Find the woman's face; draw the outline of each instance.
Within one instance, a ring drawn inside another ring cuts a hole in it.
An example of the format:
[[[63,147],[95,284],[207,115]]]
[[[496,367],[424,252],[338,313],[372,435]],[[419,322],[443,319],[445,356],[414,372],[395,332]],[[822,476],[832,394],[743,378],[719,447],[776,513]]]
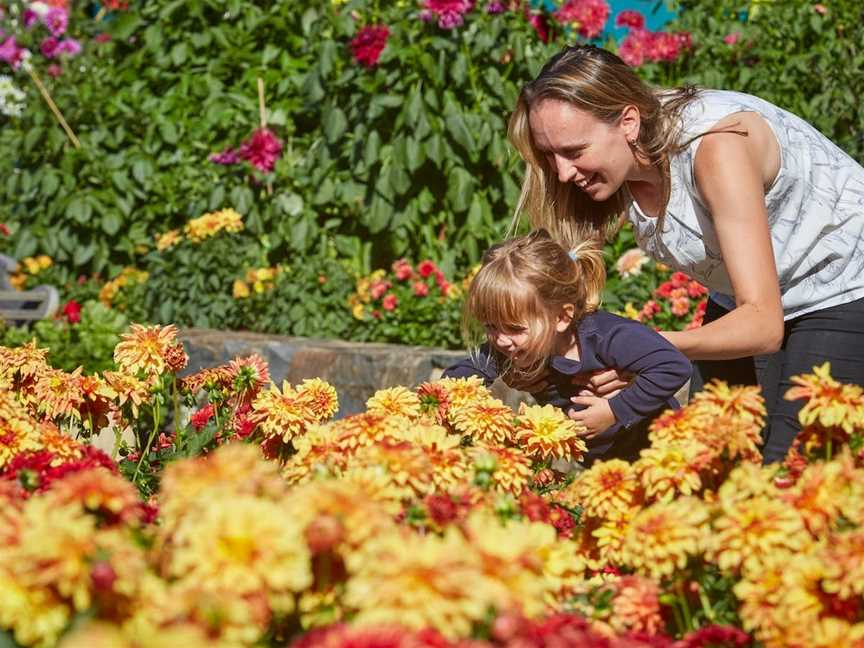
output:
[[[562,183],[573,183],[595,201],[604,201],[611,197],[629,177],[637,165],[628,141],[638,136],[638,119],[623,118],[614,124],[608,124],[566,102],[546,98],[532,108],[529,117],[529,123],[535,147],[546,159]]]

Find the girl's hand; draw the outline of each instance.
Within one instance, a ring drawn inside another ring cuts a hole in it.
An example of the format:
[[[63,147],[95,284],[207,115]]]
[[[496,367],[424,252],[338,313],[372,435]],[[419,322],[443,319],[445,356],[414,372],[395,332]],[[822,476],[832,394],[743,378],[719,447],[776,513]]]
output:
[[[587,431],[583,438],[590,439],[606,430],[615,423],[615,418],[607,399],[595,396],[578,396],[570,399],[576,404],[585,405],[586,409],[578,410],[570,410],[567,415],[573,420],[585,426]]]
[[[627,386],[634,376],[634,374],[612,368],[600,370],[588,373],[578,374],[573,377],[572,382],[575,385],[579,385],[585,387],[579,392],[579,396],[599,396],[607,399],[616,395],[622,389]]]

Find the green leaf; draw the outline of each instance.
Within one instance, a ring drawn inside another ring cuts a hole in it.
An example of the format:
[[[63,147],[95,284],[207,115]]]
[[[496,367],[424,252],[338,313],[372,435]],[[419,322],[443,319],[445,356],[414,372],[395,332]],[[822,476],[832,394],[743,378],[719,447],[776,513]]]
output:
[[[96,244],[92,242],[85,246],[78,246],[75,251],[73,257],[73,263],[77,266],[82,266],[88,262],[93,256],[96,250]]]
[[[181,66],[188,59],[188,47],[184,41],[176,44],[171,50],[170,55],[175,66]]]
[[[108,211],[102,215],[101,225],[104,232],[111,236],[116,235],[123,223],[122,217],[114,211]]]
[[[297,216],[303,211],[303,201],[302,197],[294,193],[282,193],[277,198],[277,203],[282,211],[289,216]]]
[[[412,137],[408,137],[405,142],[405,155],[408,169],[413,172],[417,170],[425,161],[426,155],[423,143]]]
[[[58,176],[54,173],[49,171],[44,173],[40,184],[40,190],[45,198],[52,197],[56,192],[59,187],[60,182]]]
[[[330,143],[335,143],[345,132],[348,125],[344,112],[339,107],[333,107],[325,113],[323,123],[325,136]]]
[[[455,212],[464,212],[468,207],[471,199],[475,184],[474,179],[468,171],[461,167],[454,167],[448,175],[448,183],[447,200]]]
[[[381,138],[377,131],[371,131],[367,137],[364,146],[364,162],[367,167],[371,167],[378,162],[381,143]]]
[[[467,126],[463,116],[459,113],[454,112],[449,115],[446,120],[446,124],[448,131],[454,140],[464,148],[467,152],[472,153],[475,147],[474,143],[474,139]]]
[[[176,127],[172,121],[164,121],[159,125],[160,135],[164,141],[170,144],[176,144],[179,139],[179,134]]]
[[[364,223],[369,229],[372,234],[377,233],[385,229],[389,222],[393,212],[392,205],[384,199],[376,196],[373,200],[369,209],[365,212],[364,219]]]
[[[71,200],[67,206],[66,211],[67,216],[79,223],[84,224],[88,223],[92,214],[92,205],[81,197],[76,197]]]
[[[140,16],[137,12],[130,11],[128,12],[121,12],[115,16],[113,20],[107,22],[106,29],[116,41],[126,41],[138,28],[143,22]]]

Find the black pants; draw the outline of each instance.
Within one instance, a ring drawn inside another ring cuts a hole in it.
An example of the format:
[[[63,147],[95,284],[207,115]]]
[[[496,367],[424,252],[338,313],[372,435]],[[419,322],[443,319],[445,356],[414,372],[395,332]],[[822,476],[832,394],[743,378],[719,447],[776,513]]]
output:
[[[800,429],[798,413],[804,401],[788,401],[783,396],[792,385],[791,376],[812,372],[813,367],[830,360],[832,377],[840,382],[864,385],[864,298],[859,300],[800,316],[786,322],[783,342],[780,350],[774,354],[730,360],[696,362],[690,393],[700,390],[703,384],[714,378],[720,378],[731,384],[748,385],[761,385],[768,415],[763,433],[764,445],[762,449],[765,463],[782,461]],[[703,323],[715,320],[727,313],[726,309],[709,299]]]

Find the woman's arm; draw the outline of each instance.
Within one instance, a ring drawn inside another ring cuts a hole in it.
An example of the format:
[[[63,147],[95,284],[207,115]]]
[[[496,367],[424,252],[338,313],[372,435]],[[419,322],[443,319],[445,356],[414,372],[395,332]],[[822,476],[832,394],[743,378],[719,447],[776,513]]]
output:
[[[748,132],[747,136],[728,133],[715,133],[704,136],[697,151],[694,163],[696,184],[712,216],[725,266],[735,294],[737,307],[728,314],[702,327],[688,331],[662,333],[666,338],[691,359],[729,359],[771,353],[779,349],[784,334],[783,312],[764,196],[779,168],[779,146],[769,126],[756,113],[740,113],[724,118],[715,128],[734,127]]]

